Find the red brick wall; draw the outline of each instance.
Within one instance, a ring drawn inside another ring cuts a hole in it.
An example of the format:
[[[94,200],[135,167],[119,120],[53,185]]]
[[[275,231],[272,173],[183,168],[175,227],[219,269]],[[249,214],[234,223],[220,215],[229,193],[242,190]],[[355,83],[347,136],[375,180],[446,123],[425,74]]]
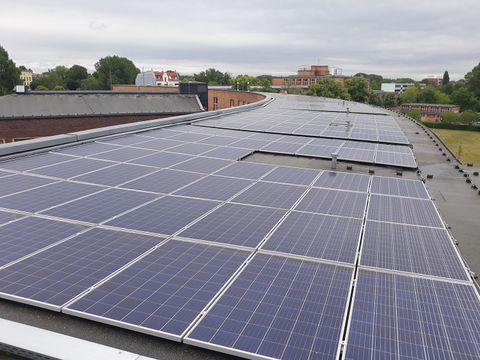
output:
[[[209,89],[208,96],[208,111],[215,110],[215,103],[216,105],[216,109],[221,109],[234,107],[242,105],[256,102],[265,99],[264,95],[249,92],[229,90],[219,90]]]
[[[14,139],[32,138],[62,134],[96,128],[155,119],[169,117],[175,115],[163,115],[142,115],[120,116],[90,117],[49,118],[0,120],[0,144],[3,138],[5,142],[10,142]]]

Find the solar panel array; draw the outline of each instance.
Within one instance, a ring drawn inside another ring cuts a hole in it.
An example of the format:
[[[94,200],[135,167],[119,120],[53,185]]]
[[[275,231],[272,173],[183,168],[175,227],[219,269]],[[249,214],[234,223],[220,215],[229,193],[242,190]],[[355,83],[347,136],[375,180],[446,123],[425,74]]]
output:
[[[250,358],[311,359],[412,357],[427,358],[479,358],[480,300],[456,248],[422,182],[409,180],[236,161],[252,146],[265,146],[279,139],[279,135],[193,126],[175,126],[56,150],[0,163],[0,229],[3,235],[0,253],[0,297],[222,352]],[[344,141],[280,135],[286,147],[310,144],[319,147],[326,141]]]

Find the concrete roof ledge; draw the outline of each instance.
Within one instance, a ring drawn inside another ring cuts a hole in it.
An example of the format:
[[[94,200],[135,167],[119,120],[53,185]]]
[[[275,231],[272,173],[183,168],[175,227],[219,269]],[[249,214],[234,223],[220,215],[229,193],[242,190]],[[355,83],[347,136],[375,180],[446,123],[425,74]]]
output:
[[[118,135],[125,133],[136,132],[151,129],[157,127],[191,122],[209,117],[236,113],[264,106],[273,101],[273,97],[267,97],[261,101],[232,108],[170,117],[161,119],[157,119],[93,129],[53,136],[45,137],[0,145],[0,156],[12,155],[25,152],[37,150],[49,147],[68,144],[80,141],[85,141],[107,136]]]

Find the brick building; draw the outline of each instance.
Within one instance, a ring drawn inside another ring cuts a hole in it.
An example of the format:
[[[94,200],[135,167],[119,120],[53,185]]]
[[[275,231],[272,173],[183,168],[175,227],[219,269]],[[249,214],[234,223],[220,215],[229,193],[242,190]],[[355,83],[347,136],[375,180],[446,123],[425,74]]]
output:
[[[48,92],[28,92],[24,94],[16,94],[0,97],[0,143],[3,143],[40,137],[67,133],[96,128],[199,112],[204,110],[197,96],[193,95],[153,93],[97,92]]]
[[[453,112],[457,113],[460,111],[460,107],[458,105],[446,104],[435,104],[413,103],[406,103],[401,105],[400,110],[403,113],[407,113],[412,110],[419,110],[421,114],[421,121],[430,121],[435,122],[440,121],[444,113],[449,112]]]
[[[336,81],[343,84],[347,80],[352,77],[340,75],[331,75],[329,67],[326,65],[313,65],[309,67],[302,67],[298,70],[296,75],[283,76],[277,77],[272,77],[272,87],[277,89],[294,88],[306,88],[317,83],[318,79],[325,77],[330,77]]]

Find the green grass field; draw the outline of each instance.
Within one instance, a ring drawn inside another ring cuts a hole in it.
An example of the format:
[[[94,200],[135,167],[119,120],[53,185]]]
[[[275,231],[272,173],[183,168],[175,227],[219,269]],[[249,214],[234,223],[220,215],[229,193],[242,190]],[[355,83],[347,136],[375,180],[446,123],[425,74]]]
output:
[[[469,163],[480,164],[480,132],[476,131],[451,130],[445,129],[431,129],[436,135],[440,137],[449,148],[460,158],[462,162]]]

